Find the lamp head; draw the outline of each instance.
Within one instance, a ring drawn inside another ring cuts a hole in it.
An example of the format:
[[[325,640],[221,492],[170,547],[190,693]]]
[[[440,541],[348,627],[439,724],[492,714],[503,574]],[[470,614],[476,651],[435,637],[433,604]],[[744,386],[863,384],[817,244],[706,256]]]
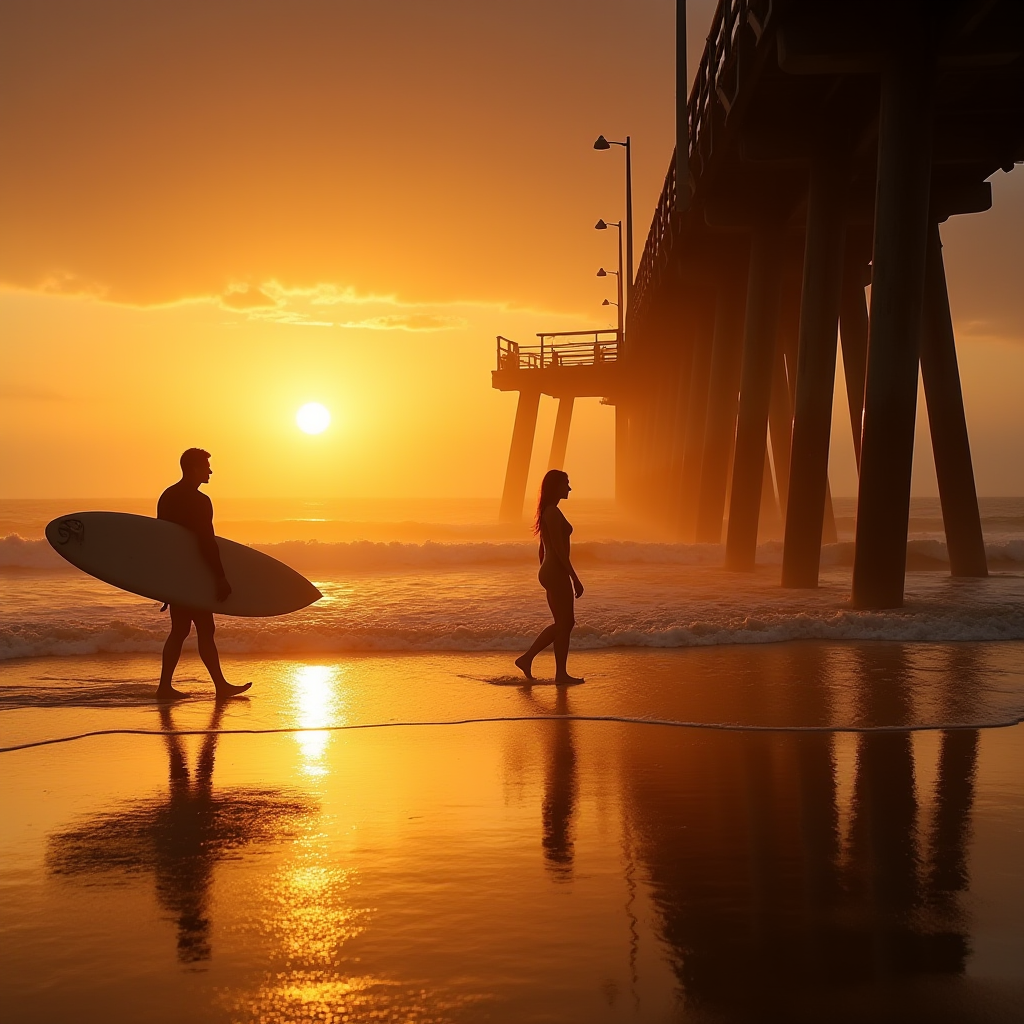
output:
[[[595,142],[593,148],[596,150],[606,150],[610,149],[610,144],[602,134],[598,138]]]
[[[608,224],[602,219],[599,219],[595,226],[595,230],[605,230],[608,228]]]
[[[607,276],[607,273],[603,267],[598,270],[596,277],[603,277]]]
[[[604,306],[608,306],[612,304],[607,298],[603,300],[602,305]]]

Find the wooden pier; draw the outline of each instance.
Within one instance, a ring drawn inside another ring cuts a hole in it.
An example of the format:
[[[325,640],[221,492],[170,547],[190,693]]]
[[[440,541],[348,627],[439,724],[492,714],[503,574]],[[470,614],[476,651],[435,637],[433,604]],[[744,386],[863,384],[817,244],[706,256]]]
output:
[[[822,543],[836,538],[827,473],[838,340],[841,336],[851,428],[860,472],[852,601],[861,608],[893,608],[903,603],[918,376],[923,379],[951,571],[959,576],[985,576],[987,570],[942,257],[941,226],[950,217],[988,210],[992,201],[989,177],[1024,160],[1024,4],[1016,0],[872,0],[826,3],[816,0],[720,0],[690,95],[686,93],[685,51],[677,55],[677,144],[632,286],[623,339],[616,339],[615,357],[599,361],[596,343],[573,366],[501,355],[493,386],[521,392],[501,512],[505,519],[520,518],[539,394],[554,394],[569,405],[558,427],[567,436],[573,398],[597,394],[616,406],[616,493],[624,510],[683,542],[725,543],[726,565],[738,571],[753,569],[759,527],[767,516],[781,516],[785,536],[781,583],[789,587],[816,587]],[[556,430],[556,448],[564,454],[565,439]]]

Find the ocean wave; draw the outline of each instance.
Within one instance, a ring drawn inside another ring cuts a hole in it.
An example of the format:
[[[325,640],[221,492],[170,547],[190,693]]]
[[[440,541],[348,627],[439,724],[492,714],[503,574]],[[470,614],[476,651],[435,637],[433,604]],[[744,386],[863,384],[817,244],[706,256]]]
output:
[[[32,540],[23,538],[15,533],[0,538],[0,568],[49,569],[71,568],[45,540]]]
[[[736,644],[762,644],[798,640],[875,640],[941,642],[1024,640],[1024,609],[1019,604],[979,605],[912,607],[896,611],[874,612],[846,608],[793,612],[762,610],[754,614],[724,613],[681,617],[678,621],[654,625],[623,615],[614,624],[580,623],[573,634],[574,649],[631,648],[679,648]],[[432,623],[412,626],[394,622],[377,626],[339,622],[298,622],[220,619],[217,646],[227,654],[301,655],[370,652],[460,651],[520,651],[532,641],[537,626],[526,622]],[[100,623],[9,622],[0,628],[0,660],[47,656],[160,652],[166,633],[166,619],[156,624],[111,620]]]
[[[535,564],[537,557],[536,542],[480,542],[442,543],[289,541],[277,543],[252,545],[304,573],[331,572],[380,572],[403,573],[427,570],[466,570],[485,566]],[[580,566],[644,565],[721,566],[725,553],[722,545],[615,541],[589,541],[573,546],[573,560]],[[0,538],[0,568],[54,571],[74,571],[44,540],[30,540],[14,534]],[[908,570],[948,569],[946,543],[936,539],[915,539],[908,542]],[[985,544],[990,567],[1014,569],[1024,566],[1024,538]],[[823,546],[821,564],[824,569],[853,566],[854,544],[849,542]],[[758,546],[757,563],[768,565],[781,564],[783,547],[780,541],[770,541]]]

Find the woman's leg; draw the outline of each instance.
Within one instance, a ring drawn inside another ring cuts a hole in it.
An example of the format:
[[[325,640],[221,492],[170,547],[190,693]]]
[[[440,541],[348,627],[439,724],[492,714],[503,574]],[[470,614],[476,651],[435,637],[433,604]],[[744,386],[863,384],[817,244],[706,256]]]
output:
[[[554,618],[554,627],[555,633],[553,642],[556,667],[556,682],[579,682],[583,681],[569,675],[566,666],[571,634],[575,624],[574,613],[574,599],[571,581],[566,578],[565,585],[548,590],[548,602]]]
[[[554,624],[544,628],[526,653],[516,659],[515,663],[528,679],[533,679],[532,672],[532,663],[536,655],[553,643],[556,635],[556,628]]]

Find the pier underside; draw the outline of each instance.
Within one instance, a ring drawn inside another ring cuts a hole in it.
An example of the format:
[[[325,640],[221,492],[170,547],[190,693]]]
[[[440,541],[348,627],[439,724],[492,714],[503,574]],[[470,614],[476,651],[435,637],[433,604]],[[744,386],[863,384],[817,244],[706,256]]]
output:
[[[768,522],[782,523],[784,587],[816,587],[822,544],[836,540],[827,469],[838,344],[841,338],[851,430],[859,471],[853,603],[864,608],[902,605],[919,373],[922,377],[952,573],[984,577],[987,569],[942,256],[941,226],[948,218],[988,210],[992,201],[988,178],[1024,160],[1024,5],[1005,0],[991,2],[822,4],[808,0],[721,0],[689,99],[676,144],[686,161],[673,157],[636,275],[620,351],[614,363],[577,369],[579,383],[559,393],[553,371],[524,368],[516,390],[526,394],[600,394],[616,404],[616,492],[624,513],[681,542],[724,543],[726,564],[739,572],[753,568],[758,539]],[[497,370],[494,386],[512,390],[512,374]]]

